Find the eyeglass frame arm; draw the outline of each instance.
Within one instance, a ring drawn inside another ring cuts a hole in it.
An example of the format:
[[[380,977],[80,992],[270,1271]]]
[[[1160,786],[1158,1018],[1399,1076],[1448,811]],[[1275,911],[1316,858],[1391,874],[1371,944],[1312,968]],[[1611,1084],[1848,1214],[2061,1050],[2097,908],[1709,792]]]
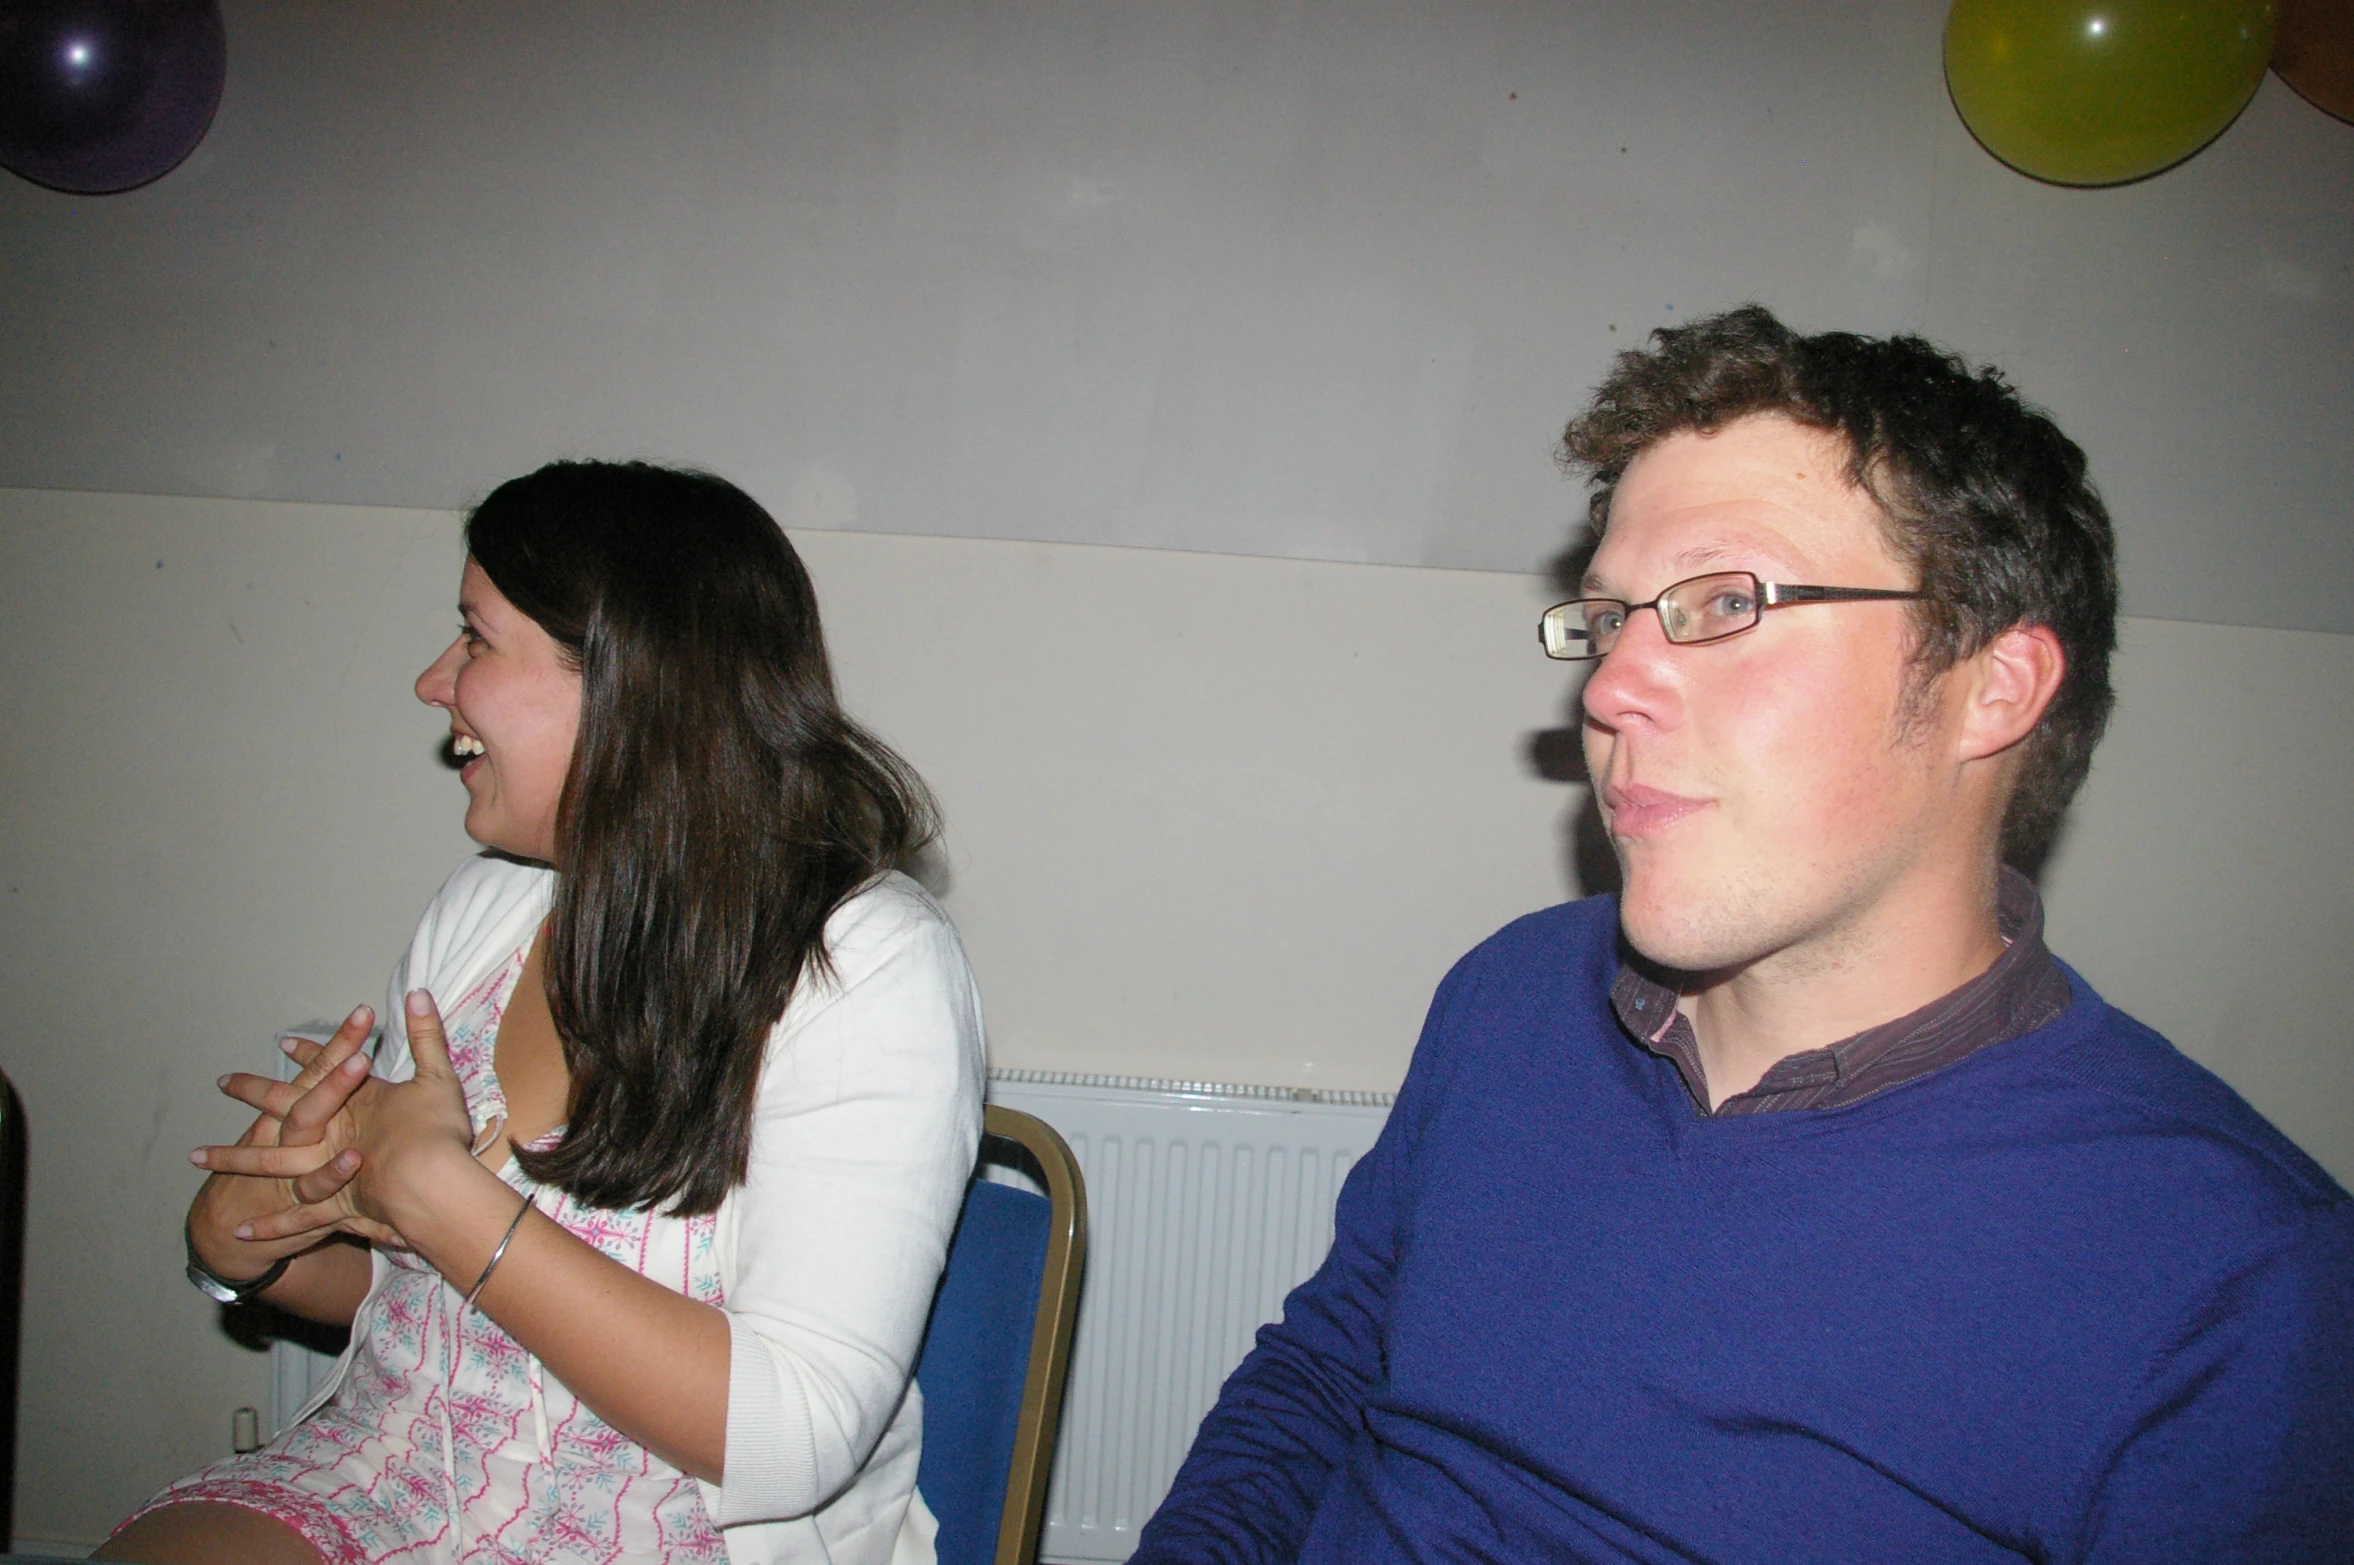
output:
[[[1844,601],[1924,601],[1928,595],[1917,591],[1890,589],[1854,588],[1774,583],[1759,581],[1761,609],[1797,603]]]

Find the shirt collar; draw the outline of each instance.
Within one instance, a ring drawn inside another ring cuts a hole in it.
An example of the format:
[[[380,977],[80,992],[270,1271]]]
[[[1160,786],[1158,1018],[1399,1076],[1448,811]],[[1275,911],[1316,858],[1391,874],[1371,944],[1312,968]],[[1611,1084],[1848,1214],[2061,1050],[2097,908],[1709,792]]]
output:
[[[1828,1045],[1787,1056],[1769,1069],[1756,1085],[1716,1106],[1715,1116],[1844,1106],[1958,1062],[1974,1052],[2041,1027],[2066,1010],[2070,998],[2069,983],[2043,942],[2043,912],[2037,890],[2027,878],[2006,866],[1999,873],[1996,918],[2006,948],[1988,970],[1922,1008]],[[1614,1011],[1631,1040],[1675,1065],[1692,1100],[1703,1114],[1710,1114],[1704,1069],[1690,1021],[1677,1009],[1679,993],[1665,972],[1633,958],[1623,964],[1609,994]]]

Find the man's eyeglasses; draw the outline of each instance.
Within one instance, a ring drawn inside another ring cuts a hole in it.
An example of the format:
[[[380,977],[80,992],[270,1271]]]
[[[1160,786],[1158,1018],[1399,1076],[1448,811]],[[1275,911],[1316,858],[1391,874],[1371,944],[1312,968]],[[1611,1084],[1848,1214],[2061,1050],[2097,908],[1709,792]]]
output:
[[[1560,660],[1590,660],[1609,654],[1634,611],[1656,609],[1666,640],[1682,646],[1723,640],[1756,627],[1765,610],[1803,603],[1921,600],[1926,594],[1888,589],[1834,587],[1763,582],[1751,571],[1713,573],[1674,583],[1649,602],[1633,604],[1612,598],[1585,598],[1554,605],[1540,619],[1540,637],[1547,657]]]

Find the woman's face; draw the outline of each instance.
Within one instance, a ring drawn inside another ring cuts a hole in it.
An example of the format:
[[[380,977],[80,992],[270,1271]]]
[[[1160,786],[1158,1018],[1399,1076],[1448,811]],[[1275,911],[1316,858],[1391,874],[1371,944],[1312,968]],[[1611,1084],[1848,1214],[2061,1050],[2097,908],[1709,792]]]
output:
[[[449,713],[453,752],[463,763],[460,777],[470,796],[465,829],[475,841],[519,857],[551,862],[555,855],[556,815],[579,727],[581,680],[554,639],[507,600],[471,558],[464,567],[459,598],[462,632],[419,678],[415,687],[419,700]]]

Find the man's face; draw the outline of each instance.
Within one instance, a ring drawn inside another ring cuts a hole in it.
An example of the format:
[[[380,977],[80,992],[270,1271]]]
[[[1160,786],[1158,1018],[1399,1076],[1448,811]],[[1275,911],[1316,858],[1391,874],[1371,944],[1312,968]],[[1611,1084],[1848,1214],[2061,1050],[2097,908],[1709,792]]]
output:
[[[1630,943],[1651,960],[1682,972],[1715,973],[1772,962],[1795,975],[1863,954],[1908,892],[1951,865],[1958,849],[1950,703],[1935,696],[1913,722],[1904,705],[1911,640],[1907,603],[1852,602],[1771,609],[1754,629],[1719,643],[1679,646],[1666,642],[1655,611],[1640,610],[1583,689],[1585,751],[1605,822],[1623,867],[1622,924]],[[1846,480],[1843,442],[1774,414],[1733,422],[1713,435],[1677,434],[1638,457],[1619,484],[1586,591],[1642,604],[1673,583],[1714,570],[1750,570],[1765,582],[1906,589],[1916,585],[1887,546],[1877,504]]]

